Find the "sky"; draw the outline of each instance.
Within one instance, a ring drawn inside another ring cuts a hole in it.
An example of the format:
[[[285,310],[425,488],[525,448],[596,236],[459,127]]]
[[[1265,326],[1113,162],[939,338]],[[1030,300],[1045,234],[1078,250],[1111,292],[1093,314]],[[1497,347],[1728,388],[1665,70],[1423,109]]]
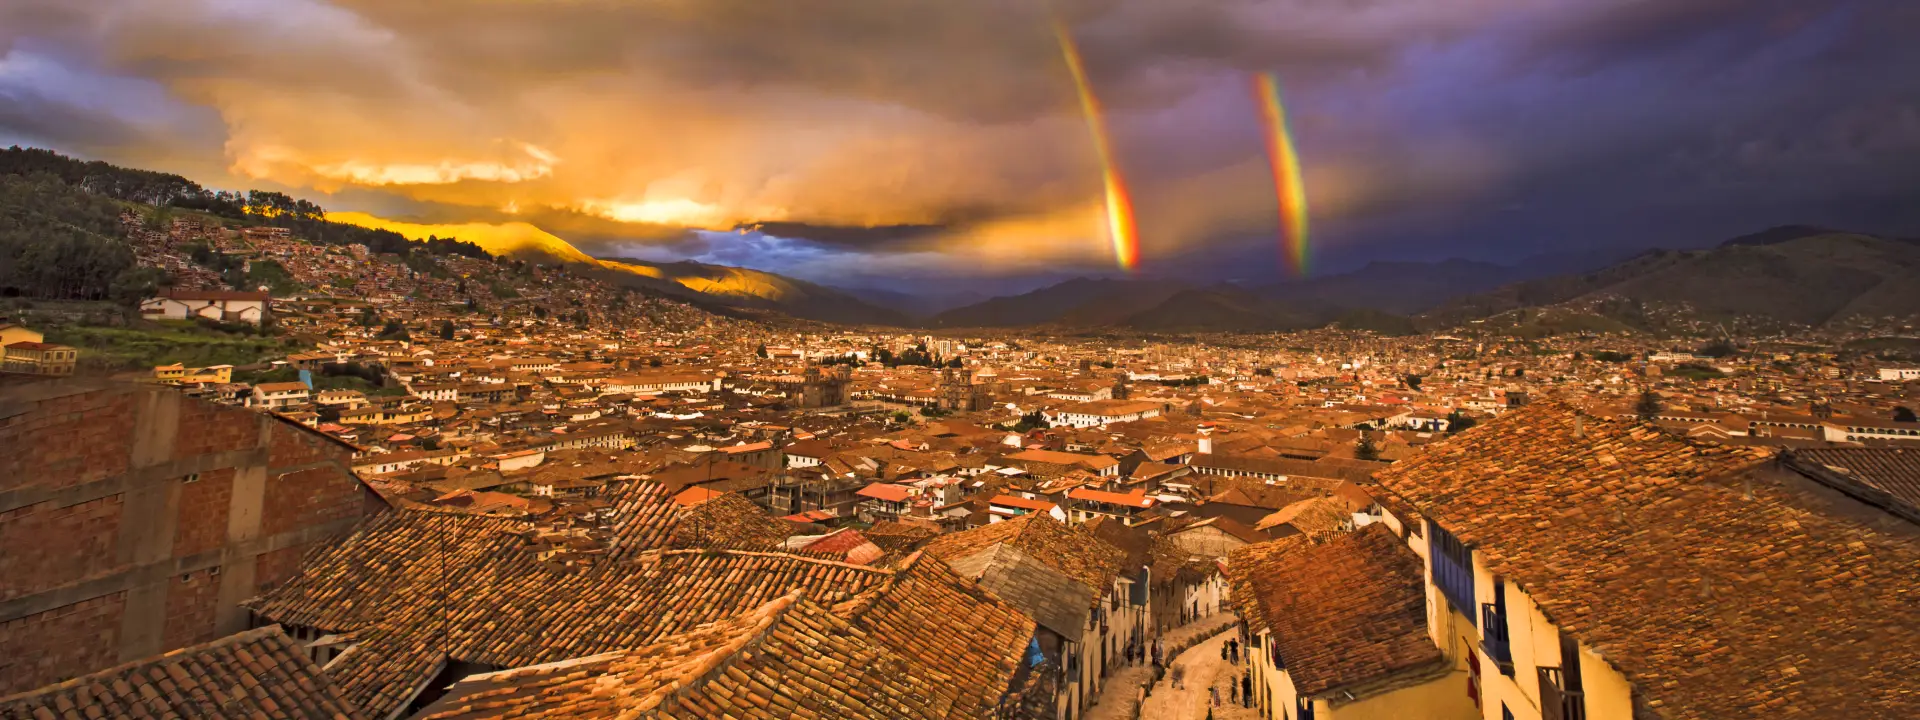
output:
[[[1372,260],[1476,259],[1507,263],[1538,255],[1704,245],[1789,222],[1920,237],[1920,3],[1900,0],[552,0],[8,0],[0,5],[0,141],[186,175],[211,187],[285,190],[340,211],[419,225],[537,227],[597,256],[739,264],[838,285],[929,291],[1009,291],[1079,275],[1117,276],[1101,162],[1054,27],[1076,42],[1135,211],[1142,276],[1261,283],[1284,278],[1279,204],[1254,76],[1272,72],[1282,88],[1311,222],[1309,273],[1341,272]]]

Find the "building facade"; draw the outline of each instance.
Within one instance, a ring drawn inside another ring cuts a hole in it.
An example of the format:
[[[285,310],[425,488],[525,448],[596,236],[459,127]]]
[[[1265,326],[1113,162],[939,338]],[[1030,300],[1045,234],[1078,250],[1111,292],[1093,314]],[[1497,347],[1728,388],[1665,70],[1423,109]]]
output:
[[[248,615],[237,603],[294,576],[304,551],[347,530],[366,516],[384,511],[387,504],[350,472],[352,447],[278,418],[191,398],[174,389],[145,385],[52,380],[0,389],[0,446],[35,448],[35,452],[0,455],[0,608],[0,695],[24,690],[245,630]]]

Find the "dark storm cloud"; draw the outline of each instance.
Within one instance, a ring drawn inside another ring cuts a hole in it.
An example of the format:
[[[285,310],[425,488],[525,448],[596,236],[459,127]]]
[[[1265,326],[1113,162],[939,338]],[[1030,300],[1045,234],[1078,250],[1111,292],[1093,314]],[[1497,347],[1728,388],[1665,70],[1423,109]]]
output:
[[[1050,23],[1056,13],[1080,43],[1136,198],[1147,268],[1218,273],[1274,247],[1274,195],[1247,83],[1250,72],[1279,72],[1308,177],[1317,249],[1326,258],[1405,254],[1501,255],[1550,243],[1629,244],[1646,237],[1748,230],[1786,211],[1821,215],[1806,221],[1920,223],[1892,200],[1920,168],[1917,3],[1880,0],[1030,0],[547,0],[95,0],[15,0],[0,6],[0,53],[37,43],[40,71],[0,70],[0,133],[122,161],[157,158],[164,169],[216,153],[231,182],[307,189],[329,206],[441,224],[531,222],[592,251],[628,246],[827,274],[845,268],[1046,274],[1107,264],[1097,168]],[[79,98],[56,92],[62,71],[106,88],[148,88]]]

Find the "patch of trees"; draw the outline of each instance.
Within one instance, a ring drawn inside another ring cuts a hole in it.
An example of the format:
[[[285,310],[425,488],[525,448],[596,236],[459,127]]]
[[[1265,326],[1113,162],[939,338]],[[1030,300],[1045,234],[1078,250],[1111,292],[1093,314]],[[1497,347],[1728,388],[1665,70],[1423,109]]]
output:
[[[1159,385],[1171,387],[1194,387],[1208,385],[1210,382],[1210,378],[1206,376],[1195,376],[1183,378],[1162,378],[1153,381]]]
[[[916,366],[933,367],[937,365],[936,361],[930,354],[925,345],[921,344],[907,349],[896,355],[886,348],[880,348],[875,351],[875,359],[888,367],[896,367],[906,365]]]
[[[137,266],[131,247],[119,238],[119,205],[105,198],[75,191],[47,173],[28,176],[0,175],[0,295],[67,300],[112,300],[131,308],[166,278],[160,271]]]
[[[250,190],[244,192],[210,190],[179,175],[119,167],[98,161],[81,161],[47,150],[14,146],[0,152],[0,177],[37,177],[94,197],[166,208],[179,208],[258,225],[282,227],[311,242],[338,245],[362,244],[374,252],[405,254],[420,251],[440,255],[458,254],[478,258],[490,257],[479,245],[448,238],[431,237],[424,242],[414,242],[395,232],[327,221],[324,208],[313,202],[273,191]],[[114,206],[108,231],[100,234],[118,238],[118,208]]]

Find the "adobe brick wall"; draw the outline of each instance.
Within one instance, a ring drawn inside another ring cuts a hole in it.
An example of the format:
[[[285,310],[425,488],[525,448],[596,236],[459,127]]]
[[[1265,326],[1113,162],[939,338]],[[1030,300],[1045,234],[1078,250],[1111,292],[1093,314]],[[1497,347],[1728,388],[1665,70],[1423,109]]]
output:
[[[0,553],[0,601],[12,600],[44,588],[60,586],[112,568],[123,494],[114,494],[61,508],[49,503],[25,506],[0,514],[0,547],[8,550]],[[47,538],[65,538],[63,543],[46,542]]]
[[[0,696],[18,689],[29,689],[55,681],[72,673],[69,668],[106,668],[118,663],[119,631],[126,593],[111,593],[106,595],[0,623],[0,675]],[[20,653],[14,649],[31,649]]]
[[[172,388],[78,380],[0,387],[0,447],[26,449],[0,454],[0,571],[0,696],[245,630],[248,618],[237,603],[294,576],[304,551],[339,534],[387,505],[350,473],[351,448],[268,415],[188,398]]]

